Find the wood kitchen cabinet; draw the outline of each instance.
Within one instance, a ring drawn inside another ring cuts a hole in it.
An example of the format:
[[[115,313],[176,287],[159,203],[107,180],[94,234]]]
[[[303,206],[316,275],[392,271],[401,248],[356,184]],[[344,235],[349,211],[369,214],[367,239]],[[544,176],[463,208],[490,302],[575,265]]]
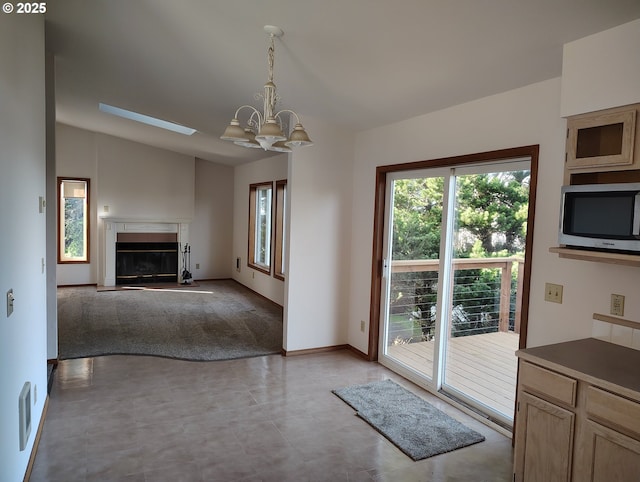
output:
[[[518,351],[519,371],[514,460],[514,481],[536,482],[565,481],[623,482],[640,481],[640,377],[638,370],[640,366],[640,351],[630,349],[595,339],[586,339]]]
[[[639,134],[640,124],[637,119],[640,111],[640,104],[633,105],[573,116],[567,119],[567,133],[565,163],[565,184],[615,182],[628,182],[629,172],[625,175],[619,171],[640,170],[640,153]],[[639,173],[635,172],[631,176],[635,177]],[[594,173],[603,173],[595,176]]]
[[[520,395],[518,417],[518,432],[515,455],[516,459],[515,481],[533,480],[546,481],[571,481],[571,462],[573,446],[575,416],[572,412],[557,406],[523,391]]]

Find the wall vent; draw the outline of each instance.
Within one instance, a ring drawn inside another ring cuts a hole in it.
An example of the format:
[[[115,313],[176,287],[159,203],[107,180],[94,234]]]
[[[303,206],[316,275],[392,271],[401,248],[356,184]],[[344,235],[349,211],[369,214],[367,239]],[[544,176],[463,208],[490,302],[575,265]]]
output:
[[[31,429],[31,383],[26,381],[19,395],[19,431],[20,451],[23,451],[26,447],[29,437]]]

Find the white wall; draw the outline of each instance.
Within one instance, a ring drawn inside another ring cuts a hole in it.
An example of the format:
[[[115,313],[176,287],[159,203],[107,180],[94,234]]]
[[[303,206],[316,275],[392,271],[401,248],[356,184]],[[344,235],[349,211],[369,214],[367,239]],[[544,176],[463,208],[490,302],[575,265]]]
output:
[[[592,312],[608,313],[610,293],[625,294],[628,301],[625,309],[627,318],[640,320],[640,298],[635,296],[640,277],[640,271],[636,268],[560,259],[547,251],[549,247],[556,246],[560,192],[562,184],[566,121],[560,117],[560,79],[557,78],[369,131],[357,135],[353,190],[353,222],[351,252],[351,272],[349,326],[349,344],[367,353],[368,333],[360,333],[359,320],[368,320],[370,290],[375,168],[380,165],[395,164],[536,144],[540,145],[538,184],[533,248],[528,347],[591,336]],[[564,300],[562,305],[542,301],[545,281],[564,285]]]
[[[135,220],[176,222],[180,220],[188,222],[195,217],[195,158],[188,156],[130,141],[73,127],[58,123],[56,129],[56,170],[58,176],[86,177],[91,179],[91,264],[58,265],[57,278],[58,285],[93,284],[103,279],[103,237],[101,216]],[[104,213],[104,206],[109,206],[109,213]]]
[[[233,224],[234,168],[200,159],[196,159],[195,170],[195,215],[190,226],[191,262],[191,271],[195,280],[202,279],[219,279],[232,277],[232,267],[230,260],[233,256]]]
[[[564,117],[640,102],[640,90],[639,86],[640,72],[640,19],[639,19],[614,28],[565,44],[563,54],[561,114]]]
[[[286,288],[284,322],[284,349],[290,351],[347,344],[347,319],[349,303],[349,261],[352,217],[351,213],[352,165],[354,155],[353,134],[329,124],[304,116],[304,125],[316,145],[295,150],[289,160],[288,192],[289,196],[288,215],[289,222]],[[356,246],[357,251],[370,246],[370,240],[363,246]]]
[[[96,134],[98,190],[97,197],[99,212],[103,212],[104,206],[109,205],[108,217],[145,220],[179,220],[192,221],[194,213],[195,158],[185,155],[102,134]]]
[[[78,177],[90,179],[90,264],[57,264],[56,280],[58,285],[87,284],[96,283],[97,279],[99,248],[97,206],[97,158],[95,133],[56,122],[56,177]],[[56,205],[51,203],[50,208],[55,211]]]
[[[39,213],[39,196],[45,196],[45,81],[44,20],[42,15],[2,15],[0,19],[0,81],[2,93],[0,97],[0,222],[1,230],[0,247],[0,480],[10,482],[23,480],[46,398],[47,388],[47,371],[46,274],[41,261],[46,257],[45,234],[45,213]],[[31,433],[24,451],[19,451],[18,397],[26,381],[32,383],[32,397],[37,386],[37,401],[33,400]],[[6,312],[6,292],[13,288],[16,300],[14,313],[8,318]]]
[[[283,154],[235,167],[234,175],[233,214],[233,254],[228,263],[232,270],[231,274],[234,279],[256,292],[280,305],[284,305],[284,285],[283,281],[251,268],[247,265],[248,245],[249,185],[252,184],[287,179],[287,155]],[[236,258],[240,258],[240,271],[236,271]]]

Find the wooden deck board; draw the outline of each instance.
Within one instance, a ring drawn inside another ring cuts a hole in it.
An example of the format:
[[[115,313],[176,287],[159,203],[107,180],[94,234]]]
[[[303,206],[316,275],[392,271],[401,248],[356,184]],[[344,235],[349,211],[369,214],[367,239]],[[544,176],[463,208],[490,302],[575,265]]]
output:
[[[518,348],[519,335],[511,333],[497,332],[450,339],[447,355],[447,368],[445,374],[445,383],[465,393],[480,402],[493,408],[512,419],[515,402],[517,363],[515,352]],[[388,355],[401,363],[430,377],[432,376],[434,342],[420,342],[401,345],[393,345],[388,348]]]

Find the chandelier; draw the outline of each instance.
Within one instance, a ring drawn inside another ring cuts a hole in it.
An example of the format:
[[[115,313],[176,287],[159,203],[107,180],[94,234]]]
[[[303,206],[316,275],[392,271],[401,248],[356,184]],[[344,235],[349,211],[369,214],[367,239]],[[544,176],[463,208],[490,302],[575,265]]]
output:
[[[244,105],[238,108],[233,118],[220,139],[234,142],[234,144],[249,148],[261,148],[268,151],[285,152],[291,152],[292,147],[308,146],[313,144],[301,123],[299,117],[294,111],[285,109],[274,113],[279,97],[276,92],[276,87],[273,81],[274,49],[274,39],[283,35],[283,30],[275,26],[268,25],[263,28],[270,38],[270,45],[268,49],[268,80],[264,87],[264,92],[255,94],[255,100],[263,99],[263,113],[250,105]],[[284,132],[288,131],[286,121],[282,115],[288,113],[295,117],[296,123],[288,139]],[[244,127],[239,123],[239,113],[244,110],[249,110],[249,116]]]

